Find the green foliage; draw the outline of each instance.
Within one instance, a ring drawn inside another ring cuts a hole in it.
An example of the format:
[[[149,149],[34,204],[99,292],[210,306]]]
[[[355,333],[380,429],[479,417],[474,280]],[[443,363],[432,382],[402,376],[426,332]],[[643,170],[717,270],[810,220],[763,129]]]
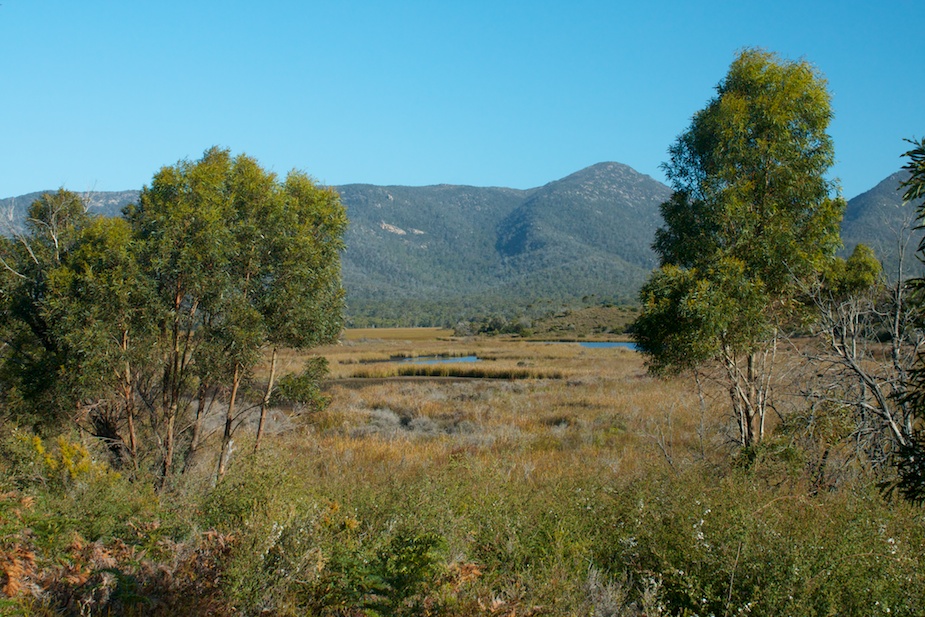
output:
[[[702,267],[722,255],[742,260],[751,276],[759,277],[773,295],[784,291],[796,280],[821,268],[839,244],[838,227],[844,205],[840,199],[830,199],[831,184],[824,175],[834,161],[831,140],[825,131],[832,114],[824,80],[807,62],[784,62],[764,51],[746,50],[733,63],[725,79],[717,87],[717,97],[695,116],[690,127],[670,149],[671,159],[664,167],[676,194],[661,207],[666,226],[657,232],[655,247],[663,262],[685,267]]]
[[[889,490],[896,490],[905,500],[920,506],[925,505],[925,432],[918,430],[913,433],[908,443],[901,445],[895,455],[895,462],[897,474],[896,480],[886,485]]]
[[[768,52],[750,49],[740,53],[717,88],[717,96],[694,116],[690,126],[670,148],[670,161],[663,166],[675,193],[661,207],[665,226],[657,230],[654,245],[662,266],[639,293],[644,309],[633,330],[655,373],[693,368],[716,359],[726,372],[733,410],[739,424],[743,447],[762,438],[770,388],[770,365],[763,365],[759,355],[772,359],[776,340],[800,313],[799,296],[804,285],[826,269],[839,245],[838,227],[844,207],[842,199],[828,196],[834,185],[824,177],[834,160],[832,142],[826,131],[832,112],[824,80],[808,62],[787,62]]]
[[[676,194],[661,207],[666,226],[657,231],[654,245],[663,265],[705,269],[722,257],[740,261],[749,277],[758,279],[773,297],[787,292],[795,280],[813,273],[825,265],[839,244],[838,227],[844,205],[842,200],[829,198],[831,185],[824,175],[834,161],[831,140],[825,131],[832,114],[823,78],[807,62],[783,62],[770,53],[748,49],[739,55],[707,107],[695,115],[690,127],[670,149],[671,161],[663,165]]]
[[[739,614],[762,615],[823,615],[918,614],[925,600],[917,586],[922,575],[916,565],[920,530],[906,525],[907,510],[886,504],[869,488],[812,498],[793,490],[771,491],[748,469],[733,472],[718,481],[706,470],[692,470],[679,479],[649,480],[619,501],[616,522],[622,536],[612,547],[614,565],[627,564],[636,575],[655,577],[667,613],[680,615]]]
[[[14,476],[19,478],[19,488],[37,495],[43,512],[31,523],[36,533],[36,542],[41,546],[52,546],[60,550],[76,534],[90,541],[129,536],[132,523],[157,515],[157,499],[149,487],[133,486],[120,474],[114,471],[105,463],[95,459],[83,444],[60,437],[49,447],[37,436],[15,433],[4,449],[15,461]]]
[[[749,463],[727,469],[695,465],[670,476],[651,469],[633,482],[614,477],[603,479],[567,473],[527,478],[486,464],[476,456],[445,464],[429,464],[418,473],[354,469],[304,480],[286,479],[268,491],[283,488],[297,506],[265,517],[262,510],[237,528],[253,533],[254,546],[240,556],[233,584],[241,594],[236,602],[246,611],[277,610],[283,614],[346,614],[363,609],[379,614],[415,614],[425,599],[431,614],[475,614],[475,599],[501,608],[542,606],[549,615],[568,615],[584,602],[589,566],[610,581],[623,580],[626,607],[647,601],[663,606],[663,614],[844,615],[892,614],[915,615],[925,603],[921,585],[922,531],[916,512],[904,504],[890,504],[869,486],[852,485],[835,492],[808,493],[802,453],[783,443],[757,445]],[[470,588],[456,588],[446,583],[455,566],[448,559],[477,564],[480,575]]]
[[[279,515],[280,511],[288,510],[287,501],[290,505],[298,502],[298,495],[287,494],[292,485],[293,479],[291,468],[280,462],[277,457],[265,455],[259,457],[252,454],[242,460],[236,474],[219,482],[211,491],[201,495],[202,502],[199,508],[200,520],[205,527],[236,534],[251,525]]]
[[[634,336],[637,342],[648,354],[650,369],[657,374],[674,373],[694,368],[720,354],[721,345],[748,353],[769,334],[762,310],[768,300],[760,281],[747,278],[743,263],[725,259],[709,268],[703,275],[696,269],[685,269],[672,265],[666,265],[656,271],[640,292],[642,311],[634,326]]]
[[[428,584],[432,585],[436,582],[442,560],[442,539],[434,533],[422,532],[404,523],[392,533],[374,540],[357,533],[360,522],[347,517],[327,540],[331,542],[329,558],[323,548],[317,552],[317,559],[323,564],[314,581],[301,580],[295,591],[301,607],[321,615],[335,615],[364,608],[371,615],[418,615],[424,613],[421,600]],[[317,536],[326,537],[331,531],[323,531]]]
[[[26,223],[29,242],[6,238],[0,239],[0,252],[4,267],[0,292],[4,338],[2,375],[6,402],[14,413],[28,415],[34,424],[53,425],[61,421],[63,410],[71,393],[67,385],[54,377],[65,373],[65,352],[61,349],[54,331],[55,323],[48,304],[54,303],[54,292],[50,287],[49,278],[55,269],[62,267],[62,261],[77,240],[81,230],[90,221],[77,194],[61,190],[54,194],[45,194],[30,206]]]
[[[318,356],[310,359],[306,364],[302,372],[284,375],[280,379],[274,395],[274,404],[287,404],[294,405],[312,412],[322,411],[327,405],[330,399],[321,392],[321,382],[328,373],[328,362],[324,357]]]
[[[0,442],[4,474],[3,493],[0,497],[0,572],[5,575],[3,594],[15,599],[14,605],[22,608],[25,614],[42,614],[47,607],[49,614],[76,614],[75,605],[121,607],[145,605],[149,599],[135,594],[140,561],[163,555],[165,544],[183,534],[182,528],[172,525],[173,518],[161,504],[150,485],[130,481],[98,458],[84,444],[62,436],[50,445],[30,432],[15,430]],[[32,589],[41,589],[42,594],[33,594]]]
[[[919,351],[916,361],[916,365],[907,378],[905,400],[912,406],[916,424],[907,443],[902,444],[896,457],[897,469],[899,475],[896,487],[907,500],[920,504],[925,503],[925,433],[925,364],[925,356]],[[910,172],[910,178],[902,184],[906,189],[903,199],[910,200],[922,198],[925,194],[925,139],[918,142],[910,141],[914,148],[904,154],[910,160],[903,168]],[[925,286],[925,279],[920,278],[910,282],[910,286],[917,291],[916,307],[920,312],[923,307],[923,297],[921,293]],[[920,226],[925,218],[925,203],[917,207],[916,214]],[[918,259],[925,257],[925,241],[918,246]]]
[[[529,336],[532,332],[530,328],[531,324],[529,319],[523,318],[509,320],[503,316],[499,315],[486,317],[481,323],[471,324],[476,333],[492,336],[497,335]]]
[[[162,168],[120,219],[88,217],[81,197],[63,190],[36,200],[30,208],[25,232],[14,239],[0,238],[0,313],[6,344],[0,352],[0,391],[9,410],[19,418],[50,426],[71,418],[109,444],[113,464],[139,466],[139,447],[150,453],[157,451],[163,477],[170,477],[178,450],[180,423],[193,425],[199,431],[199,419],[188,418],[190,400],[226,386],[235,393],[268,346],[301,348],[335,340],[342,327],[343,291],[340,281],[340,257],[347,217],[335,191],[317,187],[307,175],[293,170],[282,182],[244,154],[233,158],[228,151],[213,147],[199,160]],[[147,426],[137,427],[142,400],[149,410]],[[229,418],[234,416],[234,400],[228,404]],[[230,421],[223,440],[230,442]],[[197,446],[198,434],[185,443]]]
[[[909,178],[902,182],[902,186],[906,189],[903,194],[903,199],[909,202],[919,199],[925,198],[925,137],[920,140],[907,140],[913,147],[902,155],[910,160],[902,168],[910,173]],[[921,220],[925,211],[921,208],[925,207],[920,205],[917,211],[919,220]]]
[[[833,299],[842,301],[851,297],[862,295],[870,292],[880,283],[882,274],[882,267],[871,248],[863,244],[857,244],[848,259],[836,258],[829,265],[824,274],[824,286]]]
[[[63,609],[68,598],[79,598],[97,611],[116,614],[439,615],[452,616],[541,612],[549,615],[604,614],[604,606],[615,606],[611,614],[750,615],[919,615],[925,602],[921,565],[925,543],[920,511],[905,503],[885,501],[870,485],[851,484],[812,494],[803,452],[784,442],[765,442],[750,450],[749,462],[728,467],[688,464],[672,472],[655,465],[633,474],[588,473],[590,459],[570,468],[528,469],[522,452],[466,452],[422,460],[356,456],[349,465],[341,452],[318,453],[310,443],[295,440],[236,461],[226,478],[202,498],[177,494],[150,501],[143,512],[128,507],[138,487],[89,458],[72,442],[38,451],[32,439],[16,439],[3,454],[2,465],[16,460],[18,486],[34,495],[31,505],[24,494],[0,493],[0,560],[19,554],[23,585],[43,575],[51,590],[47,607]],[[91,498],[108,505],[50,499],[49,493],[70,492],[93,477],[108,478]],[[92,519],[108,508],[117,508],[126,522],[103,535],[74,537],[92,528]],[[169,522],[183,516],[193,528],[219,528],[200,537]],[[370,440],[350,443],[373,449],[382,445]],[[513,454],[500,466],[496,458]]]
[[[387,518],[383,521],[371,514],[367,520],[362,513],[323,496],[322,486],[313,486],[292,469],[292,462],[268,453],[243,463],[207,497],[202,506],[203,522],[239,533],[239,548],[225,573],[227,594],[247,615],[266,610],[292,614],[342,615],[364,610],[370,615],[418,615],[422,600],[438,589],[445,558],[445,543],[440,535],[427,527],[431,522],[418,520],[380,495],[375,504],[364,499],[372,497],[367,488],[340,497],[348,501],[359,501],[372,512],[381,507]]]

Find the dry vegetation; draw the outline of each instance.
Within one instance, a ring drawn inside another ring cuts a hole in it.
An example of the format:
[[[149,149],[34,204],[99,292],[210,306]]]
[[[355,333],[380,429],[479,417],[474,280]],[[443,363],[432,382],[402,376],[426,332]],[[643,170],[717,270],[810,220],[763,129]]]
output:
[[[616,334],[622,334],[632,323],[638,315],[638,308],[631,306],[592,306],[580,308],[563,310],[535,321],[531,329],[534,337],[551,338],[577,338],[586,339],[608,338]]]
[[[530,470],[567,465],[604,465],[612,473],[622,457],[630,452],[629,469],[659,453],[645,442],[659,420],[667,420],[674,410],[696,407],[696,399],[682,391],[666,392],[664,385],[648,377],[637,353],[624,349],[584,349],[575,344],[551,344],[485,339],[464,341],[367,341],[359,345],[350,344],[318,350],[330,360],[331,378],[327,385],[331,398],[330,407],[314,419],[315,426],[342,427],[338,434],[370,435],[394,444],[396,457],[408,459],[413,453],[425,458],[440,458],[463,447],[469,456],[487,457],[493,464],[506,465],[501,459],[516,451],[516,460],[507,462]],[[479,356],[479,363],[428,365],[444,372],[435,379],[402,379],[401,368],[420,365],[391,362],[363,364],[393,358]],[[465,378],[473,371],[480,371],[486,378]],[[692,428],[676,417],[677,429]],[[371,383],[357,377],[379,377]]]
[[[277,433],[257,456],[249,454],[249,435],[242,429],[228,476],[215,488],[207,487],[211,469],[191,474],[161,498],[128,486],[101,467],[61,475],[65,455],[51,454],[54,464],[25,463],[36,444],[17,445],[20,462],[7,469],[20,487],[0,497],[0,548],[10,609],[29,614],[82,614],[408,615],[497,616],[556,615],[885,614],[922,615],[921,559],[925,549],[921,512],[881,497],[868,478],[838,470],[841,480],[819,491],[816,459],[784,434],[747,462],[735,456],[721,394],[707,391],[702,401],[693,380],[658,381],[648,376],[640,356],[633,351],[494,339],[451,340],[446,332],[380,330],[347,336],[341,344],[316,350],[329,361],[328,408],[289,419],[293,430]],[[435,365],[447,373],[437,377],[402,377],[391,358],[478,355],[481,363]],[[28,478],[43,474],[61,485],[42,505],[31,502]],[[526,371],[515,378],[460,378],[454,374],[481,366],[487,376]],[[47,517],[53,500],[57,530],[45,533],[30,511]],[[296,372],[307,358],[290,352],[283,363]]]

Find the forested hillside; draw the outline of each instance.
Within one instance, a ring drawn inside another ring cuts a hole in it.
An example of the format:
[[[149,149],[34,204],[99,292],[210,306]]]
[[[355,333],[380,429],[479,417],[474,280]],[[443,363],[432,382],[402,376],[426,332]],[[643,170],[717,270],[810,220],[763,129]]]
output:
[[[595,303],[635,304],[637,291],[656,263],[650,244],[661,221],[657,206],[671,195],[667,186],[620,163],[600,163],[540,187],[529,189],[443,185],[417,187],[356,184],[337,186],[350,220],[342,262],[344,283],[348,294],[347,323],[355,325],[446,325],[491,314],[541,314],[585,299]],[[893,274],[897,264],[896,234],[908,226],[914,208],[904,207],[898,186],[905,174],[898,171],[867,192],[849,200],[842,228],[846,256],[859,241],[872,246],[884,262],[886,272]],[[138,198],[138,191],[85,193],[92,212],[110,217]],[[42,191],[0,201],[15,223]],[[914,249],[922,232],[917,232],[909,246]]]
[[[590,295],[617,303],[633,303],[637,289],[655,263],[649,244],[659,221],[658,206],[670,194],[666,186],[619,163],[601,163],[539,188],[524,190],[439,185],[432,187],[382,187],[354,185],[339,187],[351,221],[344,258],[344,276],[351,319],[363,322],[401,318],[409,325],[435,319],[448,323],[483,312],[520,310],[540,300],[571,301]]]

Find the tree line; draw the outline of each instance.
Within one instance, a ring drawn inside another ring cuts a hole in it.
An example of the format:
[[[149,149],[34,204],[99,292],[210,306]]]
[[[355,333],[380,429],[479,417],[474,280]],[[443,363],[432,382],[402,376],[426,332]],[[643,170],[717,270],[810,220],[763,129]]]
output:
[[[156,470],[162,482],[191,465],[205,437],[203,421],[210,407],[219,399],[226,405],[216,477],[225,474],[235,429],[240,420],[241,392],[263,354],[270,354],[271,369],[257,397],[261,414],[254,448],[258,448],[277,381],[276,360],[280,347],[301,349],[333,340],[340,333],[344,292],[340,280],[340,255],[347,218],[336,192],[316,185],[307,174],[293,170],[282,179],[264,169],[251,157],[212,147],[197,161],[182,161],[159,170],[137,200],[117,218],[90,216],[80,195],[64,190],[44,195],[30,206],[24,228],[0,240],[0,397],[5,411],[42,432],[73,422],[106,443],[115,466],[137,470],[144,464]]]

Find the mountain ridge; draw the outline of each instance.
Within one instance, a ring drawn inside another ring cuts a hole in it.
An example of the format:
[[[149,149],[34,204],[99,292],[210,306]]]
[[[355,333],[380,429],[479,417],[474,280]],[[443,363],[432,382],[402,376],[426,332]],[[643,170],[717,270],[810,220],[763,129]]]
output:
[[[348,320],[355,325],[416,325],[445,324],[494,312],[514,314],[591,298],[594,302],[635,303],[637,290],[658,262],[651,246],[655,231],[662,223],[658,206],[670,196],[670,187],[619,162],[600,162],[538,187],[523,189],[445,184],[419,186],[356,184],[335,185],[350,218],[342,261],[344,284],[348,294]],[[909,218],[913,208],[903,205],[897,188],[905,177],[901,170],[849,201],[842,229],[846,255],[859,241],[875,247],[889,273],[896,259],[885,230]],[[123,206],[136,200],[140,191],[87,192],[85,198],[100,215],[117,216]],[[43,192],[0,200],[0,206],[21,213]]]

